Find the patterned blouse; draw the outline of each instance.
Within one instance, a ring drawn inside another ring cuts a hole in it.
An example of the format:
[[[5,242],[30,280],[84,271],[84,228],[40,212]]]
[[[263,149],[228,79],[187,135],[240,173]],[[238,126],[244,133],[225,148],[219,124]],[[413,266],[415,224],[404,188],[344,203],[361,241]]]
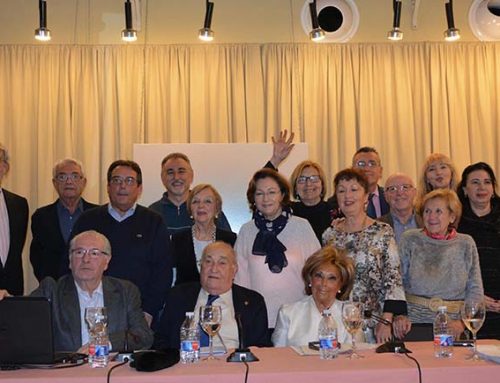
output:
[[[385,312],[391,312],[397,315],[406,314],[407,310],[400,269],[400,261],[392,228],[385,223],[374,221],[373,223],[361,231],[350,233],[339,230],[338,226],[328,228],[323,234],[323,245],[331,245],[340,249],[347,249],[348,255],[354,260],[356,268],[356,274],[351,298],[365,303],[366,308],[378,313]]]

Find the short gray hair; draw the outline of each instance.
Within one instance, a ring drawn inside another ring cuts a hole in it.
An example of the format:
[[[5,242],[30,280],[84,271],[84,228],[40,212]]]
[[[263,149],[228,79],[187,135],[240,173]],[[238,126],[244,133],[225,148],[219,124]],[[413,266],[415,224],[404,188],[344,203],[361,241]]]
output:
[[[89,230],[80,233],[76,235],[76,236],[72,238],[69,244],[69,256],[71,256],[71,252],[74,248],[74,246],[77,240],[81,238],[89,235],[102,240],[104,244],[104,249],[101,250],[106,253],[110,256],[111,256],[111,245],[107,237],[100,233],[94,230]]]
[[[81,162],[75,159],[71,158],[64,158],[66,159],[59,160],[54,164],[52,172],[53,176],[53,179],[55,179],[57,175],[58,169],[63,166],[70,164],[78,166],[80,170],[82,176],[85,177],[83,166]]]

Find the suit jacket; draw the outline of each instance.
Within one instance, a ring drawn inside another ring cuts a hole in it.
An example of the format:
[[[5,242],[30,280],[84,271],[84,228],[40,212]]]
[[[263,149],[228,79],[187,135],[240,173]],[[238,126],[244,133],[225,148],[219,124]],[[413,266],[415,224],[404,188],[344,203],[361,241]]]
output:
[[[149,348],[153,340],[153,334],[146,322],[141,307],[140,294],[136,286],[127,281],[111,277],[104,276],[102,280],[104,305],[107,309],[108,321],[108,331],[113,350],[124,350],[126,332],[128,332],[128,344],[130,350]],[[68,274],[57,281],[50,277],[44,279],[36,290],[32,292],[31,296],[40,296],[48,298],[52,304],[54,339],[54,346],[57,351],[76,351],[82,346],[80,309],[77,290],[72,275]]]
[[[393,229],[394,227],[394,220],[390,212],[378,218],[379,221],[389,224]],[[417,214],[415,212],[415,220],[418,228],[423,228],[424,226],[422,218]]]
[[[154,349],[175,348],[179,348],[180,340],[180,328],[185,318],[185,313],[194,311],[201,287],[200,282],[193,282],[173,287],[167,295],[164,312],[155,331]],[[233,284],[232,287],[232,295],[235,314],[240,312],[243,332],[243,342],[246,347],[253,346],[271,346],[268,331],[268,326],[267,311],[263,297],[258,293],[252,290]]]
[[[24,285],[22,261],[22,253],[26,237],[28,220],[28,204],[26,199],[18,195],[2,189],[5,200],[9,220],[10,240],[9,253],[4,267],[0,261],[0,289],[4,289],[13,295],[22,295],[24,290]]]
[[[63,275],[60,265],[62,257],[68,257],[68,243],[65,242],[61,232],[57,208],[58,200],[51,204],[37,209],[32,216],[31,222],[32,240],[30,248],[30,259],[36,278],[40,281],[44,278],[50,276],[56,280]],[[99,206],[85,201],[82,197],[83,211]]]
[[[196,258],[191,229],[187,229],[176,233],[172,237],[174,263],[174,267],[176,267],[176,285],[189,282],[195,282],[200,280],[200,276],[196,262]],[[237,237],[235,233],[217,228],[216,231],[216,240],[225,242],[234,247],[235,242]]]

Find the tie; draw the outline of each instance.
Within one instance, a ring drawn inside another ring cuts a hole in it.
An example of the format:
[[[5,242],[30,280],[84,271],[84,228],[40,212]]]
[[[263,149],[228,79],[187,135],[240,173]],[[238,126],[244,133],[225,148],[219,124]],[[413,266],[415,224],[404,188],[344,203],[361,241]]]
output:
[[[376,210],[373,201],[374,193],[370,193],[368,198],[367,215],[371,218],[377,218],[376,215]]]
[[[209,345],[209,338],[208,334],[204,331],[203,330],[200,324],[200,342],[202,347],[205,347]],[[206,304],[206,306],[211,306],[214,301],[219,298],[219,295],[215,295],[209,294]]]

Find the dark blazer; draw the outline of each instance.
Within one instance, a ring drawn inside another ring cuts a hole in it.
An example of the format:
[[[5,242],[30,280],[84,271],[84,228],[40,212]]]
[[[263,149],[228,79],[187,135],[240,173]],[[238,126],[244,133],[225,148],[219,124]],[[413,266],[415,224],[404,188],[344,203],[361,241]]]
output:
[[[394,227],[394,221],[392,216],[389,211],[389,213],[386,214],[382,216],[377,219],[378,220],[385,223],[389,224],[393,229]],[[424,227],[423,221],[421,217],[417,214],[415,212],[415,220],[418,228],[420,228]]]
[[[107,309],[108,321],[108,331],[113,350],[116,351],[124,349],[126,331],[128,331],[128,344],[130,350],[149,348],[153,340],[153,334],[146,322],[141,308],[140,293],[136,286],[127,281],[111,277],[102,277],[104,305]],[[76,351],[82,346],[80,309],[78,295],[72,275],[68,274],[57,281],[50,277],[44,279],[36,290],[32,292],[31,296],[42,296],[48,298],[52,304],[54,336],[54,346],[57,351]]]
[[[162,349],[170,347],[175,348],[179,348],[180,340],[180,328],[185,318],[185,313],[194,311],[201,287],[200,282],[193,282],[173,287],[167,295],[164,312],[155,331],[155,339],[153,347],[156,349]],[[240,313],[242,325],[244,346],[271,346],[268,331],[267,311],[263,297],[259,293],[239,286],[233,283],[232,290],[232,295],[235,313]]]
[[[173,234],[172,238],[174,262],[174,267],[176,267],[176,285],[188,282],[196,282],[200,280],[200,275],[197,267],[191,228]],[[233,232],[216,228],[216,240],[225,242],[234,247],[237,235]]]
[[[28,204],[26,199],[18,195],[2,189],[2,193],[5,199],[6,206],[9,220],[10,240],[9,253],[4,267],[0,261],[0,289],[4,289],[13,295],[23,295],[24,287],[22,260],[22,253],[26,237],[29,211]]]
[[[36,210],[31,219],[31,229],[33,238],[30,247],[30,259],[36,278],[40,281],[44,278],[50,276],[56,280],[63,275],[60,265],[62,257],[68,257],[68,243],[65,242],[61,232],[57,209],[58,199],[54,203],[40,208]],[[99,206],[85,201],[82,197],[83,211]]]

